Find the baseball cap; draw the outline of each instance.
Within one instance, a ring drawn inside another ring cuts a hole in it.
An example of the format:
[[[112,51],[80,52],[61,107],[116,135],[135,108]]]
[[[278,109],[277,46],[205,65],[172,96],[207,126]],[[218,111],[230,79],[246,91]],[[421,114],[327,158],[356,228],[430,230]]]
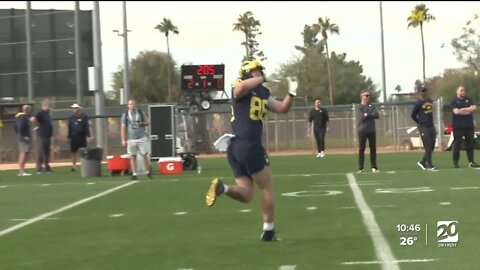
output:
[[[81,108],[81,106],[79,104],[75,103],[69,107],[74,108]]]

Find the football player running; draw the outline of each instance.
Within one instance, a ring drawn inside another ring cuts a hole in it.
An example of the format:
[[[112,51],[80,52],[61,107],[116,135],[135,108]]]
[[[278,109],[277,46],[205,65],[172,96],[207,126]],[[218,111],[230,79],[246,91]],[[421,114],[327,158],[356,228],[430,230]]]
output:
[[[232,112],[231,125],[234,135],[227,149],[227,157],[235,178],[235,185],[225,185],[220,178],[216,178],[212,181],[206,196],[206,203],[208,207],[213,206],[219,195],[224,194],[235,200],[245,203],[250,202],[254,196],[254,183],[258,186],[262,193],[263,231],[260,237],[262,241],[273,241],[278,240],[275,233],[274,224],[275,207],[274,196],[274,187],[268,157],[262,144],[262,132],[263,120],[267,110],[277,113],[287,113],[290,109],[293,99],[296,94],[296,89],[290,90],[282,101],[275,100],[271,95],[270,90],[263,85],[265,81],[264,68],[258,60],[243,61],[240,71],[240,78],[234,82],[232,92]]]

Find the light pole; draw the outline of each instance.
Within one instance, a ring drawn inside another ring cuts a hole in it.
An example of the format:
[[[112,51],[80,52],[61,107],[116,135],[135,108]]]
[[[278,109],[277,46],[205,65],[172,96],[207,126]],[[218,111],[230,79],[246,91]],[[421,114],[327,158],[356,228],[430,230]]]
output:
[[[380,12],[380,16],[381,44],[381,48],[382,68],[382,87],[383,103],[386,103],[387,99],[386,92],[386,78],[385,63],[385,59],[384,40],[383,19],[383,11],[382,6],[382,2],[381,0],[379,4]]]
[[[103,65],[102,60],[101,39],[100,12],[99,1],[94,1],[92,16],[93,41],[94,71],[94,75],[95,103],[95,113],[98,118],[96,120],[96,134],[97,146],[103,148],[106,153],[108,153],[108,146],[105,135],[106,131],[106,123],[104,118],[101,118],[101,116],[105,116],[105,99],[103,85]]]
[[[118,36],[119,36],[123,37],[124,51],[124,64],[123,78],[124,80],[123,85],[125,101],[126,103],[130,97],[130,93],[129,72],[129,67],[128,46],[128,32],[132,32],[129,30],[127,30],[127,18],[126,5],[126,1],[123,1],[123,31],[121,34],[119,30],[113,30],[113,32],[116,32]]]

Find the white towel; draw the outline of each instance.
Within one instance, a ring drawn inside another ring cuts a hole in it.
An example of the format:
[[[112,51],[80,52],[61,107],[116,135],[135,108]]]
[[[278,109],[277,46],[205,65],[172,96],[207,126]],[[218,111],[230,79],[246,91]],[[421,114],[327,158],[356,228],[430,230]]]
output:
[[[230,141],[235,136],[234,134],[226,133],[223,135],[214,142],[214,147],[219,151],[224,152],[226,151]]]

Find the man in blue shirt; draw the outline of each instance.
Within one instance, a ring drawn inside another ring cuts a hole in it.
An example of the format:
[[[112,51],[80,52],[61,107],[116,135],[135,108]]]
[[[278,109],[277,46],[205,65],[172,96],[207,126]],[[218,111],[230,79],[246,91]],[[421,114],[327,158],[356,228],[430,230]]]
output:
[[[22,112],[17,113],[15,116],[17,119],[15,125],[15,130],[19,151],[18,166],[19,164],[19,172],[18,176],[30,176],[31,174],[25,172],[25,164],[27,163],[30,151],[32,138],[31,133],[31,128],[29,116],[30,116],[32,110],[30,105],[22,105]]]
[[[432,163],[432,154],[434,150],[436,139],[436,132],[433,121],[433,102],[428,95],[426,87],[423,86],[417,89],[418,99],[414,106],[411,114],[411,118],[417,123],[424,149],[425,153],[421,160],[416,164],[424,170],[436,171],[437,169]]]
[[[91,138],[90,128],[88,116],[82,112],[82,107],[78,104],[75,103],[70,107],[73,108],[73,113],[70,117],[68,123],[68,138],[70,141],[70,149],[72,160],[72,166],[71,170],[72,172],[76,171],[76,163],[78,159],[78,150],[87,146],[87,139],[90,140]]]
[[[473,115],[477,108],[474,100],[466,95],[466,91],[464,86],[459,86],[456,91],[456,96],[450,104],[453,112],[452,116],[453,132],[454,140],[452,149],[454,166],[455,168],[459,168],[460,150],[463,136],[465,139],[466,151],[470,169],[471,168],[476,168],[480,166],[474,162],[474,147],[475,125]]]
[[[51,118],[50,113],[50,104],[49,100],[44,100],[42,103],[42,109],[32,118],[32,122],[37,128],[38,147],[37,166],[37,174],[44,172],[50,173],[52,171],[49,164],[51,141],[53,134],[53,127]]]

